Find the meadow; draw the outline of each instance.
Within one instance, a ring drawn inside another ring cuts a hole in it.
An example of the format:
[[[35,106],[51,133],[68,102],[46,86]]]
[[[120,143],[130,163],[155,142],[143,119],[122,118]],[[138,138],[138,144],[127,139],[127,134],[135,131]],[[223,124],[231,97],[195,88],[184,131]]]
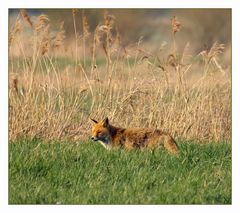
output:
[[[138,150],[131,151],[117,150],[107,151],[99,144],[93,142],[77,143],[60,142],[47,143],[38,139],[28,140],[23,139],[17,143],[10,143],[9,164],[9,203],[12,204],[231,204],[231,145],[227,143],[218,143],[198,144],[191,142],[183,142],[179,141],[181,152],[180,156],[171,156],[162,149],[152,150]]]
[[[169,17],[168,23],[169,35],[169,42],[160,39],[151,45],[140,36],[132,44],[124,45],[123,38],[117,27],[117,17],[105,11],[102,18],[94,28],[89,24],[87,15],[77,9],[69,10],[74,34],[70,36],[66,34],[64,21],[53,27],[48,15],[29,16],[26,10],[22,9],[9,29],[9,203],[14,204],[36,203],[55,204],[177,204],[231,204],[231,66],[229,62],[231,47],[216,41],[208,47],[196,51],[193,43],[181,43],[184,26],[175,16]],[[154,150],[136,150],[132,151],[116,150],[108,152],[98,145],[90,142],[91,130],[91,122],[89,118],[100,120],[107,116],[113,125],[125,127],[145,127],[158,128],[170,133],[180,145],[181,151],[179,156],[172,156],[160,149]]]

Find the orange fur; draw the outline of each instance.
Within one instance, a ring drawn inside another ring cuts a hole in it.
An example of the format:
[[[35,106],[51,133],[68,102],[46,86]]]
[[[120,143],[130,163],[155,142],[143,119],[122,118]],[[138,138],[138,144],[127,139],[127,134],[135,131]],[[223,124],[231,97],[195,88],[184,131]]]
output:
[[[141,128],[121,128],[113,126],[109,124],[108,118],[106,118],[102,121],[98,122],[93,119],[91,119],[94,123],[92,130],[92,140],[100,142],[104,147],[108,149],[115,148],[123,148],[128,149],[148,147],[151,148],[156,148],[161,145],[169,152],[174,154],[178,152],[179,148],[173,138],[168,134],[162,131],[157,129]]]

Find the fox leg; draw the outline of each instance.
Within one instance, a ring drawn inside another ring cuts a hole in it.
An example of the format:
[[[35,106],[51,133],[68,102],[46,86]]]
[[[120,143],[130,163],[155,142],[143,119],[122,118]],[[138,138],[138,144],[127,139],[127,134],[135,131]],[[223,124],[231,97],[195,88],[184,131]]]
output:
[[[176,154],[178,153],[179,149],[177,144],[174,140],[170,135],[165,135],[163,145],[164,147],[169,153]]]
[[[126,141],[125,144],[125,149],[129,151],[133,149],[134,148],[133,144],[128,141]]]

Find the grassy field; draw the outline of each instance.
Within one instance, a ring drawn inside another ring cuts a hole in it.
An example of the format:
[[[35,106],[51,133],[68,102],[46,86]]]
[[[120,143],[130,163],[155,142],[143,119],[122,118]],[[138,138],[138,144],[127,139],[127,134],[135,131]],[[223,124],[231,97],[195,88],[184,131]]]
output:
[[[147,150],[139,150],[131,151],[117,150],[107,151],[99,144],[91,142],[81,143],[69,143],[65,142],[61,143],[44,143],[44,141],[36,140],[23,140],[9,144],[9,203],[12,204],[231,204],[231,145],[226,143],[218,143],[198,144],[190,142],[179,142],[181,153],[178,157],[171,156],[162,149],[158,149],[153,151]]]

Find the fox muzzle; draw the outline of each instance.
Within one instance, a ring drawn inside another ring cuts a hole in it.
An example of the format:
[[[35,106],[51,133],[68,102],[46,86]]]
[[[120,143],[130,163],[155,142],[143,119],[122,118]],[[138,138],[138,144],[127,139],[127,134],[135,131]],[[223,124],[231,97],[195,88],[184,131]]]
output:
[[[92,135],[91,140],[96,141],[98,141],[98,138],[97,137],[93,137]]]

